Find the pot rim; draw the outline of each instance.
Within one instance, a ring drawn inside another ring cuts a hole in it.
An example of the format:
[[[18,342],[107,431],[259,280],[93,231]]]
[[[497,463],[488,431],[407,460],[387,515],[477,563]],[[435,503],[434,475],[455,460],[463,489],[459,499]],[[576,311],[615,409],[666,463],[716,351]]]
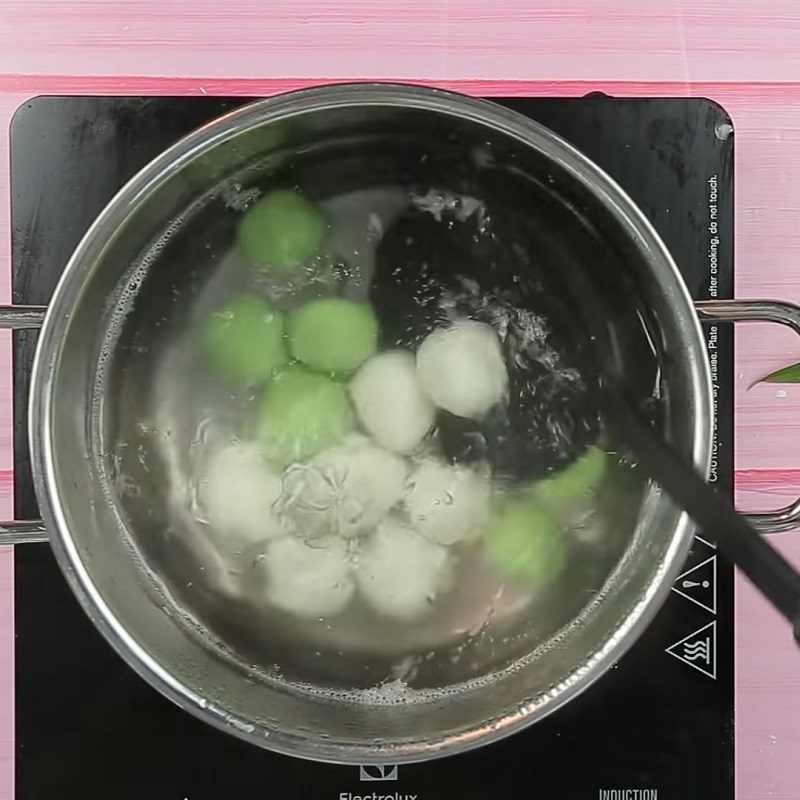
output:
[[[100,213],[73,252],[56,287],[40,333],[32,372],[29,411],[29,438],[36,495],[57,562],[85,612],[115,650],[136,673],[180,707],[225,732],[280,753],[334,763],[407,763],[460,753],[498,740],[553,712],[586,689],[615,663],[645,629],[666,597],[689,551],[694,528],[686,514],[681,514],[660,570],[638,602],[591,658],[591,668],[565,678],[566,688],[544,703],[528,703],[522,708],[454,736],[387,747],[337,744],[291,734],[236,718],[208,702],[168,672],[137,642],[105,602],[87,570],[71,536],[56,482],[51,419],[54,376],[64,332],[86,276],[110,237],[135,207],[186,163],[226,139],[276,120],[328,108],[389,105],[437,112],[487,126],[539,150],[591,191],[648,247],[651,259],[660,262],[659,278],[674,298],[674,310],[690,343],[691,387],[697,402],[692,460],[705,477],[710,467],[713,418],[711,380],[701,329],[687,288],[671,256],[655,229],[622,188],[586,156],[546,127],[498,104],[435,88],[395,83],[372,82],[333,84],[295,91],[249,103],[200,127],[160,154],[125,184]]]

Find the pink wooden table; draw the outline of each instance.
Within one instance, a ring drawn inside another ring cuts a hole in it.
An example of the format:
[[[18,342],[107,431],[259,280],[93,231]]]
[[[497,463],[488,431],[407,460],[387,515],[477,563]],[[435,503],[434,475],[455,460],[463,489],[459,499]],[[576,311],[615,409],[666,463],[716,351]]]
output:
[[[770,296],[800,303],[800,2],[796,0],[649,0],[495,0],[395,0],[388,10],[369,0],[228,0],[0,0],[0,153],[7,153],[8,121],[17,106],[36,94],[223,94],[260,95],[332,79],[373,78],[416,80],[477,94],[577,95],[599,89],[615,95],[694,95],[714,98],[729,110],[736,128],[736,296]],[[736,764],[737,800],[800,799],[800,654],[791,646],[787,628],[742,580],[736,593]],[[784,503],[800,489],[800,387],[749,387],[755,379],[790,360],[800,360],[800,343],[785,331],[755,325],[737,333],[736,406],[736,482],[739,505],[757,509]],[[0,547],[0,800],[13,799],[13,553]],[[10,342],[0,339],[0,514],[10,515],[12,490]],[[10,288],[8,158],[0,154],[0,301],[8,302]],[[800,532],[775,537],[788,557],[800,564]]]

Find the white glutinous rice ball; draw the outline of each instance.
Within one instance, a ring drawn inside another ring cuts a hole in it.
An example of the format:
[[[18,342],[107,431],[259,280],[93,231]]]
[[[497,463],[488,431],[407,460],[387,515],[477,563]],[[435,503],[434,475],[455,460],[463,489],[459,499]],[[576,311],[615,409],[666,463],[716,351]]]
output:
[[[252,442],[233,442],[209,457],[198,483],[198,500],[205,518],[211,525],[217,545],[241,547],[280,536],[287,532],[286,522],[276,513],[276,503],[281,495],[282,477],[271,470],[260,447]]]
[[[302,538],[312,539],[333,535],[349,538],[371,532],[395,504],[401,500],[408,469],[406,462],[395,454],[378,447],[363,436],[355,434],[346,438],[343,443],[324,451],[307,463],[293,465],[285,472],[283,493],[279,505],[296,526],[297,534]]]
[[[350,382],[350,393],[361,423],[378,444],[390,450],[404,454],[410,453],[434,424],[435,406],[422,390],[417,378],[414,355],[399,350],[384,352],[372,357],[363,364]]]
[[[320,543],[308,543],[291,536],[269,543],[264,559],[258,563],[265,571],[267,600],[274,606],[301,617],[317,617],[337,614],[345,607],[355,589],[350,573],[346,544],[339,539],[330,539]]]
[[[417,352],[416,361],[417,376],[423,390],[436,405],[458,416],[478,419],[503,398],[507,389],[508,377],[498,336],[490,325],[470,320],[461,320],[445,328],[436,329],[424,339]]]
[[[474,538],[479,535],[485,525],[489,514],[490,484],[486,474],[467,467],[453,466],[426,458],[413,470],[407,482],[405,504],[411,523],[425,538],[442,545],[451,545],[460,540]]]
[[[426,614],[438,594],[449,589],[452,584],[453,572],[451,557],[446,549],[426,540],[400,519],[390,516],[383,521],[374,536],[369,539],[357,560],[356,577],[359,588],[369,605],[380,614],[403,620],[411,620]]]

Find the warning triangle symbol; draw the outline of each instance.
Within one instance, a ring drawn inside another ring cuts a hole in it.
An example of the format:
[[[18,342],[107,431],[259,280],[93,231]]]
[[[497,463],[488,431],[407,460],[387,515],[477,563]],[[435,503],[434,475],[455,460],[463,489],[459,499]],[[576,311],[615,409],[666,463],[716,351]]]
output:
[[[680,575],[675,581],[672,587],[673,591],[715,615],[717,610],[717,556],[713,555]]]
[[[716,680],[716,620],[699,629],[667,648],[666,652],[689,666],[701,672],[711,678]]]
[[[717,545],[709,540],[698,534],[695,534],[695,538],[710,548],[717,550]]]

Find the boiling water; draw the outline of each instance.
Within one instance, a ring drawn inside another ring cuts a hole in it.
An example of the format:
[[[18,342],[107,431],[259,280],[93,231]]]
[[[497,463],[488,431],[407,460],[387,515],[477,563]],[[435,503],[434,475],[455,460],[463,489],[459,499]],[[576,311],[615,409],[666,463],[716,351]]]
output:
[[[341,167],[350,180],[314,179],[311,168],[290,170],[281,179],[312,197],[329,221],[322,254],[290,280],[270,280],[248,267],[235,244],[235,228],[242,211],[264,191],[264,180],[233,179],[206,196],[149,248],[128,276],[128,290],[119,295],[116,314],[126,319],[108,343],[113,377],[101,371],[98,387],[113,379],[124,407],[105,409],[105,471],[109,488],[121,506],[134,542],[194,631],[223,644],[223,654],[254,674],[336,690],[395,685],[439,689],[491,674],[546,643],[595,597],[632,536],[643,491],[642,481],[617,454],[606,432],[600,440],[610,456],[606,476],[592,503],[576,509],[571,518],[567,566],[556,580],[533,591],[499,574],[486,557],[480,541],[452,546],[453,574],[448,588],[435,594],[426,613],[406,622],[380,615],[356,594],[341,613],[309,618],[283,612],[266,601],[263,574],[264,544],[231,549],[209,523],[198,489],[210,458],[229,442],[250,439],[260,389],[236,390],[209,370],[200,347],[203,325],[209,314],[243,291],[259,293],[287,311],[314,297],[336,295],[374,303],[382,326],[383,347],[413,346],[437,325],[467,316],[488,321],[510,345],[506,352],[524,354],[535,344],[536,362],[510,389],[539,399],[528,409],[538,422],[520,433],[512,419],[495,442],[492,485],[496,498],[516,490],[517,479],[539,479],[566,466],[600,435],[587,388],[596,377],[590,338],[573,317],[580,301],[560,302],[564,276],[554,277],[547,260],[558,257],[559,249],[511,217],[517,200],[495,175],[478,189],[465,178],[440,184],[412,180],[414,174],[376,185],[363,162],[356,169]],[[451,430],[441,420],[420,450],[467,458],[486,469],[484,454],[453,453],[473,431]],[[646,400],[659,386],[654,354],[644,353],[632,382]],[[452,243],[451,257],[443,263],[441,241]],[[355,539],[347,544],[356,560],[362,544]],[[372,160],[368,170],[380,174],[383,162]],[[298,172],[307,177],[301,184],[291,182]],[[484,264],[490,278],[475,276]]]

